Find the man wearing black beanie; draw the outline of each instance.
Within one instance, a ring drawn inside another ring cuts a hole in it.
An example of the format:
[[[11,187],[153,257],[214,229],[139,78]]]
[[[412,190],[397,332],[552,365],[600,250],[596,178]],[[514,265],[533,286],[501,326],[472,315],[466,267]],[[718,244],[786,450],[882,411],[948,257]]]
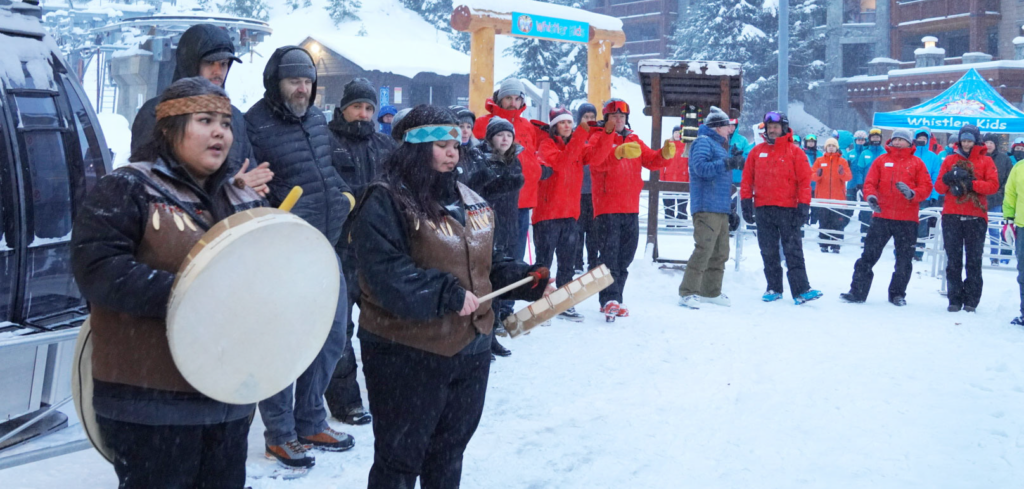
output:
[[[576,242],[575,265],[575,270],[580,273],[597,265],[597,245],[593,231],[594,211],[592,197],[592,184],[589,164],[583,167],[583,181],[581,189],[580,214],[578,221],[578,233]],[[592,103],[583,103],[577,108],[576,119],[578,125],[584,125],[597,120],[597,109]],[[583,252],[585,247],[587,254],[587,260],[585,266]]]

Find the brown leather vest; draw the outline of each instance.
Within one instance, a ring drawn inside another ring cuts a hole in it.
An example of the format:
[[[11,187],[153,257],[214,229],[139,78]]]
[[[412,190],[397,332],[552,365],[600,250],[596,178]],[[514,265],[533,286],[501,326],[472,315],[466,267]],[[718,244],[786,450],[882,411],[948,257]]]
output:
[[[174,363],[168,344],[165,319],[139,317],[91,304],[91,320],[93,351],[93,377],[99,380],[162,390],[185,392],[196,392],[194,388],[185,380]],[[135,260],[156,269],[176,274],[191,249],[205,233],[202,227],[192,221],[182,209],[171,203],[154,189],[145,186],[149,203],[144,235],[136,250]],[[153,163],[135,163],[130,165],[184,204],[202,210],[203,205],[190,189],[158,172],[153,172]],[[249,188],[241,190],[231,185],[225,185],[231,205],[238,209],[261,199]],[[208,212],[199,212],[199,216],[207,220],[213,220]],[[207,227],[215,223],[206,221]]]
[[[405,211],[405,223],[412,259],[419,268],[439,270],[454,275],[462,287],[480,297],[491,292],[490,274],[493,244],[494,214],[484,199],[459,182],[458,187],[466,212],[466,226],[461,225],[455,218],[447,216],[441,225],[420,220],[411,212]],[[362,293],[359,326],[374,334],[401,344],[440,355],[451,357],[470,344],[477,334],[488,334],[492,331],[494,316],[490,301],[481,304],[477,311],[468,316],[460,316],[455,312],[448,312],[444,316],[425,322],[412,321],[395,316],[387,308],[387,298],[375,298],[361,275],[360,282]]]

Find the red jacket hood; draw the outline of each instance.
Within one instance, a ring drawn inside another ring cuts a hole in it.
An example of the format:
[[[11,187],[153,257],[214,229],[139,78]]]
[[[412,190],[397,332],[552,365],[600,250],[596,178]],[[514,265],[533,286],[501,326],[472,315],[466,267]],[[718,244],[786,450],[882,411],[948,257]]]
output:
[[[916,148],[912,146],[907,148],[897,148],[890,145],[885,145],[886,152],[893,157],[901,160],[915,155]]]
[[[487,99],[485,103],[485,108],[489,113],[507,120],[511,122],[516,118],[521,117],[526,108],[525,103],[524,106],[517,110],[509,110],[501,108],[500,106],[494,103],[492,99]]]

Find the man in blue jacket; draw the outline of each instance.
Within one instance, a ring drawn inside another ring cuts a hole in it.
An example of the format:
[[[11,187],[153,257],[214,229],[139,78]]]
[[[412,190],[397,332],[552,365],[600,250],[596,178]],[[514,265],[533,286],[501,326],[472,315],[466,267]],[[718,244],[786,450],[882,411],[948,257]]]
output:
[[[915,140],[915,156],[922,160],[925,164],[932,182],[933,186],[938,177],[943,161],[940,157],[929,149],[931,140],[931,135],[929,129],[923,127],[916,130],[914,134]],[[937,218],[927,218],[920,221],[918,228],[918,238],[926,238],[929,233],[929,228],[935,226]],[[919,204],[922,210],[929,207],[941,207],[940,194],[933,189],[928,198]],[[921,261],[923,257],[923,252],[919,251],[915,253],[914,260]],[[923,244],[918,243],[917,248],[924,248]]]
[[[872,128],[869,132],[868,139],[868,143],[859,153],[856,159],[850,162],[851,170],[853,178],[850,183],[856,188],[857,200],[863,200],[862,191],[864,182],[874,160],[885,152],[882,142],[882,131],[877,128]],[[861,233],[866,234],[871,221],[872,211],[861,211],[858,216],[861,223]]]
[[[731,306],[729,298],[721,292],[726,260],[729,256],[729,216],[731,209],[732,170],[742,165],[742,154],[731,155],[729,139],[733,130],[728,117],[721,109],[713,106],[698,132],[698,137],[692,144],[689,160],[690,180],[690,203],[694,229],[695,248],[688,262],[682,283],[679,288],[680,304],[687,308],[698,309],[701,302],[725,306]]]

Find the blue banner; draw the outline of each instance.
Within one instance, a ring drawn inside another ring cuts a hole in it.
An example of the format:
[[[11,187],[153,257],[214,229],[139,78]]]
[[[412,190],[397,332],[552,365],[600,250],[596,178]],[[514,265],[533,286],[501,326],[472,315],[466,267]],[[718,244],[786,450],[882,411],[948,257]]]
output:
[[[390,105],[390,99],[389,95],[390,91],[390,87],[386,86],[382,86],[379,90],[379,106],[381,106],[376,108],[378,109],[386,105]]]
[[[961,127],[968,124],[977,126],[982,132],[1007,133],[1024,133],[1024,113],[1003,98],[975,69],[971,68],[962,78],[938,96],[915,107],[886,113],[875,113],[873,120],[875,126],[889,128],[904,128],[915,129],[921,127],[940,132],[958,132]]]
[[[517,12],[512,12],[512,35],[531,37],[552,40],[587,43],[590,37],[589,24],[584,22],[554,18]]]

